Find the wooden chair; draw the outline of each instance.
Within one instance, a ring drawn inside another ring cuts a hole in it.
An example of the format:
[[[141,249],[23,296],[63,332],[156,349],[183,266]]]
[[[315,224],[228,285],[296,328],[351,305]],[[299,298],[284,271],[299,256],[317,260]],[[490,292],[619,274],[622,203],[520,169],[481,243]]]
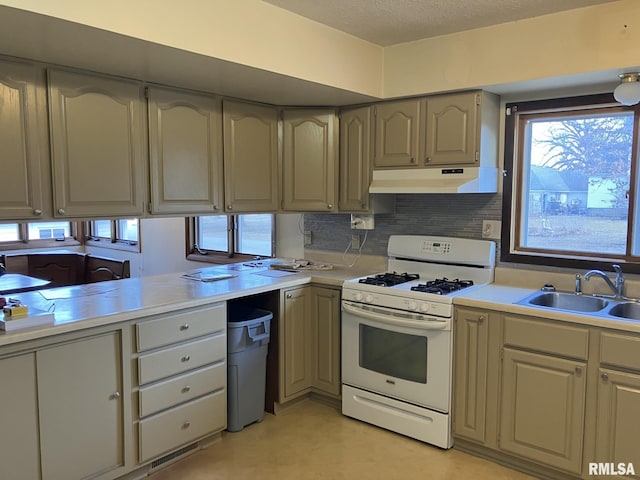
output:
[[[87,255],[85,257],[85,264],[84,283],[94,283],[103,281],[116,280],[126,278],[130,278],[130,260],[119,260],[102,257],[98,257]]]

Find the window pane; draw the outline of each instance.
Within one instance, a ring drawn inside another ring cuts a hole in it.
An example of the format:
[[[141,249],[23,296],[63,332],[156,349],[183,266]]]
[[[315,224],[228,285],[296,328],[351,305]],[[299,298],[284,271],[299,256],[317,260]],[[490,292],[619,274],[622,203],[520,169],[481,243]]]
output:
[[[0,224],[0,242],[5,242],[16,241],[20,240],[19,235],[19,229],[18,224]]]
[[[138,242],[138,219],[133,219],[126,219],[118,220],[118,232],[116,236],[118,240],[123,240],[133,242]]]
[[[28,223],[28,236],[30,240],[45,239],[62,239],[71,236],[70,222],[44,222],[40,223]]]
[[[91,221],[92,227],[92,235],[98,237],[107,238],[111,238],[111,220],[97,220],[92,222]]]
[[[202,216],[197,219],[197,246],[202,249],[228,252],[227,222],[227,217],[223,215],[218,216]]]
[[[237,215],[236,253],[248,254],[266,256],[272,256],[272,229],[273,215],[269,214],[256,214],[252,215]]]
[[[559,114],[555,117],[531,118],[524,122],[522,202],[519,247],[541,251],[587,252],[597,254],[625,254],[627,233],[633,126],[633,113],[588,114],[572,116]]]

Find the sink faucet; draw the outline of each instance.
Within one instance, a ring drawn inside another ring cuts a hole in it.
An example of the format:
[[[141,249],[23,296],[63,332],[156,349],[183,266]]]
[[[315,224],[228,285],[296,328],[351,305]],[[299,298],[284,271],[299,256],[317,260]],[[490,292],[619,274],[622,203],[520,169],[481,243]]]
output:
[[[590,270],[584,275],[584,279],[587,281],[593,276],[597,276],[603,278],[607,284],[611,289],[614,293],[616,298],[619,299],[623,297],[624,293],[624,285],[625,279],[624,279],[620,265],[614,264],[612,266],[615,271],[616,275],[615,280],[615,284],[611,280],[608,275],[603,272],[599,270]]]

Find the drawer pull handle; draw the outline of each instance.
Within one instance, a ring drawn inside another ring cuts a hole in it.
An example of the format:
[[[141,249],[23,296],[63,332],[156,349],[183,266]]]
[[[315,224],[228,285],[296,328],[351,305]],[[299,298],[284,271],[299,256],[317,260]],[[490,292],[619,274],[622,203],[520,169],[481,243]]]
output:
[[[182,388],[182,393],[188,393],[191,389],[192,388],[188,385]]]
[[[576,374],[580,375],[582,372],[582,367],[578,367],[580,366],[576,367],[575,366],[575,370]]]
[[[478,318],[478,323],[480,323],[484,322],[485,318],[484,315],[480,315]]]
[[[185,331],[189,329],[189,324],[187,323],[182,325],[181,324],[180,329],[181,331]]]
[[[189,421],[185,421],[182,426],[183,429],[188,429],[190,427],[191,423]]]
[[[120,397],[120,393],[121,392],[117,391],[112,394],[112,399],[118,399]]]
[[[608,379],[608,375],[607,373],[603,373],[602,372],[601,377],[603,381],[607,381]]]
[[[186,355],[181,358],[182,363],[183,362],[188,362],[190,359],[190,355]]]

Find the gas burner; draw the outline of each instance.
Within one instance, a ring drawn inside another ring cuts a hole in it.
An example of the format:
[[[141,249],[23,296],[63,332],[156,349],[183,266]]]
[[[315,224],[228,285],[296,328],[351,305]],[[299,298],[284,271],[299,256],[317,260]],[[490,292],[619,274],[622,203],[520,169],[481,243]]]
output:
[[[420,284],[411,287],[411,291],[416,291],[424,293],[428,293],[440,295],[445,295],[450,293],[473,285],[475,283],[470,280],[461,280],[457,279],[453,280],[448,280],[445,276],[441,279],[436,279],[432,281],[428,281],[424,284]]]
[[[394,272],[392,273],[386,273],[380,274],[370,277],[363,278],[359,280],[359,283],[384,287],[389,287],[393,286],[414,280],[420,279],[418,274],[411,274],[405,273],[399,274]]]

